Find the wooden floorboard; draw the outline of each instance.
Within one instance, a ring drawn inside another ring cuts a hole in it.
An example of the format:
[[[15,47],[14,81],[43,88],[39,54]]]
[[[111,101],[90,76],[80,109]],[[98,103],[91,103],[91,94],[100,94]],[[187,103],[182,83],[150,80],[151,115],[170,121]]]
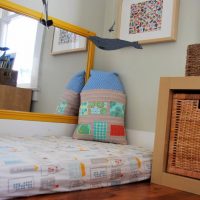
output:
[[[20,198],[20,200],[200,200],[200,196],[198,195],[193,194],[177,190],[162,186],[154,184],[151,184],[147,182],[142,182],[144,183],[136,183],[119,186],[110,187],[98,189],[93,189],[81,191],[63,193],[59,193],[47,195],[43,195],[25,198]]]

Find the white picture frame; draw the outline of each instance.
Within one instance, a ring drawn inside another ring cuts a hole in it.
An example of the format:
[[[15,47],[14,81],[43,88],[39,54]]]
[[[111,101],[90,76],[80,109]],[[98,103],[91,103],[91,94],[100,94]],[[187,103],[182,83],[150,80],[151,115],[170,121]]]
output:
[[[86,51],[87,49],[87,39],[84,37],[68,31],[56,27],[55,26],[53,39],[51,53],[53,55],[63,54],[66,53],[82,51]]]
[[[121,12],[119,21],[120,25],[119,32],[119,38],[123,40],[134,41],[139,41],[141,44],[161,42],[174,41],[176,40],[178,20],[179,0],[123,0],[121,3]]]

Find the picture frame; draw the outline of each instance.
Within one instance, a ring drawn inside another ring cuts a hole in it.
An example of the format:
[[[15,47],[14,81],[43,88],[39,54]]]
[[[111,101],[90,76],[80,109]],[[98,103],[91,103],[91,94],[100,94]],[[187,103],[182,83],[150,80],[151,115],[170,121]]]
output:
[[[85,51],[87,50],[87,39],[84,37],[66,30],[65,30],[55,27],[54,30],[54,34],[52,44],[51,54],[54,55],[55,55],[74,52]]]
[[[121,3],[119,23],[119,38],[123,40],[132,41],[138,41],[142,44],[151,43],[165,42],[172,41],[176,41],[177,30],[178,24],[179,4],[179,0],[122,0]]]

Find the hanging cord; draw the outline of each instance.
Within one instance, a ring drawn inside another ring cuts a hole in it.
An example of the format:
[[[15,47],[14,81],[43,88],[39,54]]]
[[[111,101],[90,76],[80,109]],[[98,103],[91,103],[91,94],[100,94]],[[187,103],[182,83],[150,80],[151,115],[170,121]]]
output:
[[[45,19],[41,18],[40,20],[40,24],[41,23],[48,28],[49,27],[53,25],[53,21],[48,19],[48,0],[42,0],[44,11],[45,15]]]

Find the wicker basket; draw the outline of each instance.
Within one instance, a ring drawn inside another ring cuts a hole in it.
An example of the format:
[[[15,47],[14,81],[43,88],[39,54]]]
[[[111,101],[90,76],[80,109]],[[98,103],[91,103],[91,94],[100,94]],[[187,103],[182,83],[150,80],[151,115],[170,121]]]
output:
[[[169,145],[168,160],[167,171],[170,173],[181,175],[198,179],[200,179],[200,94],[173,94],[173,100],[171,121],[170,140]]]
[[[191,45],[188,45],[187,51],[186,66],[185,75],[188,76],[200,76],[200,44],[195,44]]]

